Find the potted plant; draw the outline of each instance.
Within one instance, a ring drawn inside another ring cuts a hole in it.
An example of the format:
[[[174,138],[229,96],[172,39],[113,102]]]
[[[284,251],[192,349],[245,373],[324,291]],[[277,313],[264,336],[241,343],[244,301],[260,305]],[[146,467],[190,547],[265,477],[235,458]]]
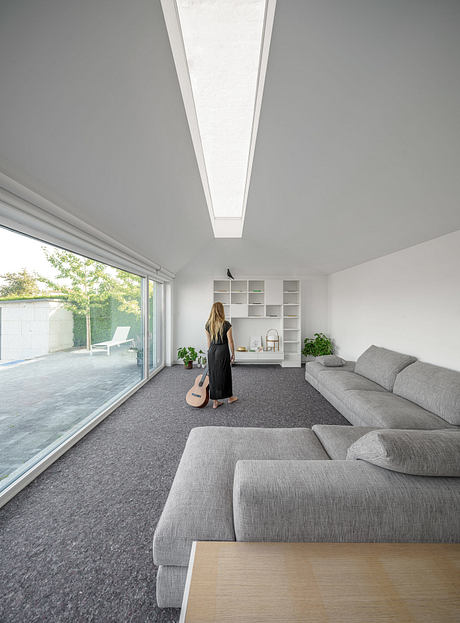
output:
[[[138,368],[143,366],[143,341],[142,337],[138,336],[137,335],[134,339],[134,344],[129,350],[136,352],[136,356],[137,364]]]
[[[203,368],[205,367],[207,362],[207,358],[204,356],[205,354],[200,348],[199,353],[199,355],[197,360],[198,366],[202,367]]]
[[[197,360],[198,354],[193,347],[183,347],[178,349],[177,356],[179,360],[183,360],[185,368],[190,369],[193,367],[193,362]]]
[[[315,333],[313,338],[305,338],[304,343],[304,347],[301,353],[306,357],[315,357],[323,355],[328,355],[333,354],[334,349],[332,341],[329,337],[322,333]]]

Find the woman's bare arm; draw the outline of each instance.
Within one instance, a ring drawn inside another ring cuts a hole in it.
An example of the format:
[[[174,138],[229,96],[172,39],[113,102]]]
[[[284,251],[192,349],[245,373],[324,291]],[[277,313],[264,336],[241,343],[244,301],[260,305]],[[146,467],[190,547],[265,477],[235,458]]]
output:
[[[235,350],[233,336],[232,332],[232,328],[231,326],[227,333],[228,340],[230,348],[231,354],[231,361],[233,362],[235,359]]]
[[[208,350],[209,350],[211,343],[211,337],[208,331],[206,329],[205,333],[206,333],[207,342],[207,346]]]

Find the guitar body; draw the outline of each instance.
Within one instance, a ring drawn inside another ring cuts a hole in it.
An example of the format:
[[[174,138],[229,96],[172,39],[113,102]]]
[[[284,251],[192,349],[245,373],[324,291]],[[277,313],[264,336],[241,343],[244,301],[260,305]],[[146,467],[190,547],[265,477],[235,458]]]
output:
[[[203,408],[208,404],[209,398],[209,382],[208,369],[206,368],[204,372],[196,377],[195,382],[193,386],[188,392],[186,396],[186,401],[190,406],[198,408]]]

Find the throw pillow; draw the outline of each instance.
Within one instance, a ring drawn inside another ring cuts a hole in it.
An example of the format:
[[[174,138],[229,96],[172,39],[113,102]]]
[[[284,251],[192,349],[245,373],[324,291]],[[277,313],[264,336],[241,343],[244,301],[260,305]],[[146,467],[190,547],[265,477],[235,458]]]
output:
[[[407,474],[427,476],[454,477],[460,477],[460,431],[454,430],[415,430],[387,429],[369,432],[350,446],[347,453],[347,460],[354,459],[360,459],[381,467],[387,469]]]

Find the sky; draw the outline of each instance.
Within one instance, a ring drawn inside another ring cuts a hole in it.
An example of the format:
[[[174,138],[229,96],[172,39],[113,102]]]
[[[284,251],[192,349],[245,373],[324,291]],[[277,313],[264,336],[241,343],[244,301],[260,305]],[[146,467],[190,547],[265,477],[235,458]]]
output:
[[[56,247],[19,233],[10,230],[0,226],[0,275],[10,272],[17,272],[25,268],[31,273],[35,272],[44,277],[51,279],[55,277],[56,271],[48,262],[43,251],[44,246],[51,252]],[[107,272],[114,275],[115,269],[107,265]],[[4,285],[4,280],[0,278],[0,285]]]
[[[9,272],[16,272],[24,268],[31,272],[36,272],[43,276],[50,278],[54,277],[55,271],[46,259],[42,247],[46,246],[50,251],[53,247],[42,242],[21,234],[0,227],[0,275]]]

